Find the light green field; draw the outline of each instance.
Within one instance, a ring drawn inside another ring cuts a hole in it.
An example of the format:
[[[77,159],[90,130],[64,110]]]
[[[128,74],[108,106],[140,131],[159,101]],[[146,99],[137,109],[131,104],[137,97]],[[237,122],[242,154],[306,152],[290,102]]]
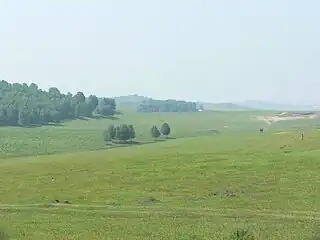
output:
[[[149,126],[153,124],[161,125],[162,121],[168,121],[172,128],[174,136],[184,138],[144,145],[95,151],[85,151],[103,146],[99,133],[113,120],[96,120],[71,122],[62,127],[47,127],[30,129],[2,128],[2,147],[4,138],[9,151],[1,153],[5,156],[75,151],[48,156],[9,158],[0,161],[0,206],[1,210],[0,227],[13,239],[180,239],[227,239],[233,229],[245,227],[249,229],[256,235],[256,239],[311,239],[320,229],[320,180],[319,143],[320,133],[314,128],[309,130],[309,122],[304,121],[283,123],[269,127],[266,133],[260,135],[258,128],[264,124],[250,120],[251,116],[258,113],[230,113],[164,114],[133,114],[114,121],[135,124],[137,131],[142,133],[140,139],[149,140]],[[48,203],[56,199],[72,201],[71,206],[47,207]],[[304,141],[299,140],[299,134],[296,130],[285,132],[285,130],[303,126],[307,129]],[[208,134],[213,128],[221,131],[219,135]],[[46,152],[41,144],[41,139],[45,137]],[[233,192],[235,196],[225,194],[226,190]],[[283,133],[277,134],[272,133],[281,129]],[[152,198],[160,201],[146,201]]]
[[[0,158],[16,156],[48,154],[101,149],[107,147],[103,141],[102,132],[111,124],[118,124],[122,123],[135,125],[136,135],[138,141],[151,141],[150,128],[155,124],[160,128],[165,120],[170,124],[172,131],[172,136],[177,138],[207,135],[212,135],[212,130],[217,129],[225,133],[230,132],[245,131],[254,129],[256,131],[260,125],[264,125],[266,123],[250,120],[250,116],[255,113],[241,112],[236,114],[219,112],[204,112],[202,113],[158,113],[153,114],[133,113],[129,113],[119,116],[118,120],[99,119],[95,120],[80,120],[64,123],[63,127],[55,126],[45,126],[37,128],[28,128],[4,127],[0,128]]]
[[[103,142],[102,133],[111,124],[118,124],[122,123],[129,124],[133,124],[135,128],[137,140],[142,142],[151,141],[150,130],[154,124],[160,128],[164,121],[168,122],[172,130],[172,136],[176,138],[214,135],[212,130],[217,130],[223,135],[250,133],[257,132],[260,127],[264,127],[269,131],[276,131],[288,129],[292,130],[296,130],[302,127],[309,129],[311,125],[314,130],[320,124],[315,120],[288,121],[275,123],[271,127],[262,121],[257,121],[252,118],[257,115],[269,114],[266,112],[248,112],[240,111],[238,112],[209,112],[187,113],[126,113],[115,120],[102,119],[92,120],[80,120],[64,123],[63,126],[46,126],[34,128],[0,127],[0,158],[4,158],[18,156],[28,156],[59,153],[101,149],[110,147]]]

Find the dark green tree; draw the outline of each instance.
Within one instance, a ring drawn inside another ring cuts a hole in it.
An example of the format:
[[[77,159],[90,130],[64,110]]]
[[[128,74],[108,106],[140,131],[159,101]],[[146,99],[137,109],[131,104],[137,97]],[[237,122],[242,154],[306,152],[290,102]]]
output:
[[[18,108],[12,105],[10,105],[7,107],[6,116],[6,125],[15,126],[18,124],[19,114]]]
[[[121,124],[120,127],[120,134],[121,138],[120,139],[124,141],[126,141],[130,139],[130,134],[129,130],[128,125],[124,124]]]
[[[64,94],[60,92],[58,88],[52,87],[47,91],[39,89],[37,85],[33,83],[29,84],[9,83],[3,80],[0,83],[0,125],[20,126],[39,125],[53,122],[57,122],[69,119],[78,118],[82,116],[91,117],[93,112],[97,107],[98,101],[97,97],[92,95],[87,100],[82,92],[77,92],[74,96],[70,93]],[[105,98],[103,102],[102,112],[106,115],[114,114],[116,111],[115,100],[110,98]]]
[[[108,133],[111,139],[114,139],[116,136],[116,130],[114,125],[112,124],[110,125],[109,126],[107,130]]]
[[[92,111],[93,111],[90,107],[87,102],[81,102],[80,104],[79,102],[80,108],[80,115],[84,116],[85,117],[92,117]]]
[[[114,99],[110,98],[103,98],[100,102],[97,108],[97,113],[102,115],[105,116],[113,116],[116,112],[116,104]]]
[[[6,110],[4,106],[0,106],[0,125],[5,125],[5,123],[7,118],[6,114],[7,116]]]
[[[18,123],[20,126],[29,126],[30,124],[30,118],[29,114],[27,110],[22,110],[19,112],[19,116]]]
[[[50,111],[50,115],[52,120],[52,122],[57,123],[59,123],[61,120],[61,116],[60,112],[55,109],[54,109]]]
[[[76,104],[83,102],[85,102],[86,99],[83,93],[84,92],[78,92],[74,95],[73,99],[74,98]]]
[[[167,137],[169,134],[170,136],[171,130],[169,126],[168,123],[163,123],[162,128],[161,126],[160,132]]]
[[[103,133],[103,138],[105,142],[109,142],[112,141],[112,136],[108,130],[105,130]]]
[[[98,113],[104,116],[110,116],[114,115],[114,112],[111,106],[109,105],[100,105],[99,108]]]
[[[151,136],[155,139],[159,137],[160,137],[161,134],[158,128],[154,125],[153,127],[152,125],[151,132]]]
[[[39,124],[40,120],[40,116],[39,111],[35,108],[33,108],[30,113],[30,123],[33,124]]]
[[[96,109],[99,103],[98,98],[94,95],[90,95],[87,102],[89,107],[92,113],[95,109]]]
[[[74,116],[77,118],[79,118],[81,114],[81,106],[79,102],[75,107],[74,110]]]
[[[123,143],[130,139],[129,133],[129,129],[127,125],[126,124],[122,124],[120,125],[115,128],[116,132],[116,139],[121,143]]]
[[[135,131],[133,125],[129,124],[131,125],[128,125],[129,137],[130,141],[131,140],[135,138]]]

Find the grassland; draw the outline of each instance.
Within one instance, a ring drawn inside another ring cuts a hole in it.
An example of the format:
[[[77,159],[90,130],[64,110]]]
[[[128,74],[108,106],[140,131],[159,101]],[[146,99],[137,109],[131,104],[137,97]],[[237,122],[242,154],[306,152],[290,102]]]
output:
[[[169,123],[172,129],[172,136],[178,138],[205,135],[212,135],[212,130],[215,129],[225,132],[245,131],[249,129],[253,129],[252,124],[256,126],[256,130],[261,122],[249,120],[252,113],[240,112],[237,114],[214,112],[204,112],[202,113],[184,113],[176,114],[172,113],[168,114],[162,113],[149,114],[137,113],[131,113],[120,115],[119,119],[111,120],[107,119],[79,120],[65,123],[61,126],[45,126],[37,128],[28,128],[4,127],[0,128],[0,150],[1,148],[0,158],[29,155],[50,154],[66,152],[102,149],[107,147],[103,141],[102,134],[103,130],[107,129],[109,124],[121,124],[119,123],[133,124],[136,130],[136,136],[138,141],[151,141],[150,130],[154,124],[160,127],[165,120]]]
[[[311,125],[313,129],[317,127],[319,123],[315,120],[307,120],[278,122],[270,126],[265,122],[254,120],[252,117],[268,113],[238,111],[240,112],[209,112],[187,113],[156,113],[152,114],[148,113],[130,113],[119,116],[119,119],[111,120],[107,119],[79,120],[65,123],[60,126],[45,126],[37,128],[0,127],[0,158],[4,158],[22,156],[30,156],[68,152],[72,152],[110,148],[103,142],[102,131],[106,129],[109,124],[121,124],[119,123],[133,124],[136,130],[136,136],[138,141],[145,142],[152,141],[150,134],[150,127],[155,124],[160,127],[165,121],[170,124],[172,131],[172,136],[176,138],[205,136],[214,134],[212,130],[216,130],[224,135],[250,133],[256,132],[260,127],[264,127],[271,131],[277,131],[289,129],[300,129],[301,127],[309,129]]]
[[[319,143],[320,133],[315,128],[315,122],[300,121],[276,124],[268,127],[268,131],[262,135],[257,131],[264,123],[249,120],[251,116],[257,114],[244,112],[228,113],[211,112],[213,113],[177,114],[132,114],[131,117],[124,115],[118,120],[96,120],[71,122],[62,127],[46,127],[29,129],[7,128],[1,129],[2,143],[6,140],[7,152],[2,152],[3,157],[12,157],[0,160],[0,206],[1,210],[0,227],[13,239],[181,239],[222,239],[228,236],[233,229],[244,227],[251,229],[258,239],[310,239],[317,233],[320,221],[320,182]],[[87,152],[86,150],[104,147],[100,133],[110,121],[135,124],[140,140],[150,141],[149,126],[153,124],[161,125],[162,121],[168,121],[173,130],[173,135],[179,139],[144,145]],[[48,207],[48,203],[56,199],[72,201],[72,205]],[[299,140],[299,133],[294,130],[286,132],[289,128],[306,128],[305,141]],[[30,155],[60,152],[54,155],[19,157],[13,158],[14,155]],[[218,135],[208,134],[215,128],[222,133]],[[285,133],[273,134],[280,130]]]

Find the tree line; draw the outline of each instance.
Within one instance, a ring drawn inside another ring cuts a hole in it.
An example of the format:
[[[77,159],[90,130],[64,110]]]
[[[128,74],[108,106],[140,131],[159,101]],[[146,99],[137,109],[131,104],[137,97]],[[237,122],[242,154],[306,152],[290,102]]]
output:
[[[148,99],[143,101],[142,101],[138,107],[137,111],[140,112],[196,112],[203,109],[203,106],[198,104],[194,102],[182,101],[174,100],[168,99],[170,100],[162,100]]]
[[[117,126],[116,126],[112,124],[110,125],[109,125],[108,129],[104,131],[103,136],[105,142],[112,142],[117,144],[122,143],[132,143],[133,139],[137,138],[136,137],[135,129],[134,129],[133,125],[121,124]],[[151,136],[155,139],[159,138],[162,135],[166,137],[170,136],[171,130],[171,129],[168,123],[163,123],[162,128],[161,126],[160,131],[155,125],[151,127],[150,132]]]
[[[99,99],[94,94],[87,97],[81,91],[73,95],[70,93],[65,94],[61,93],[59,89],[55,87],[51,87],[48,91],[41,90],[35,83],[28,84],[10,83],[3,80],[0,83],[0,125],[13,126],[22,126],[41,125],[51,123],[58,123],[64,120],[85,117],[91,117],[95,114],[106,116],[113,116],[116,112],[116,104],[114,99],[110,98],[105,98]]]

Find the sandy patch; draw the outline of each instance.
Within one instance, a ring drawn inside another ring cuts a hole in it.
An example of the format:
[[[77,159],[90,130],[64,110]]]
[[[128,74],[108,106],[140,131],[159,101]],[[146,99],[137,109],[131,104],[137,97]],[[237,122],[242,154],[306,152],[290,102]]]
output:
[[[320,114],[308,112],[306,113],[295,113],[283,112],[281,113],[269,116],[258,116],[254,119],[261,121],[265,121],[267,124],[271,125],[271,124],[279,121],[292,120],[305,119],[309,119],[320,118]]]

